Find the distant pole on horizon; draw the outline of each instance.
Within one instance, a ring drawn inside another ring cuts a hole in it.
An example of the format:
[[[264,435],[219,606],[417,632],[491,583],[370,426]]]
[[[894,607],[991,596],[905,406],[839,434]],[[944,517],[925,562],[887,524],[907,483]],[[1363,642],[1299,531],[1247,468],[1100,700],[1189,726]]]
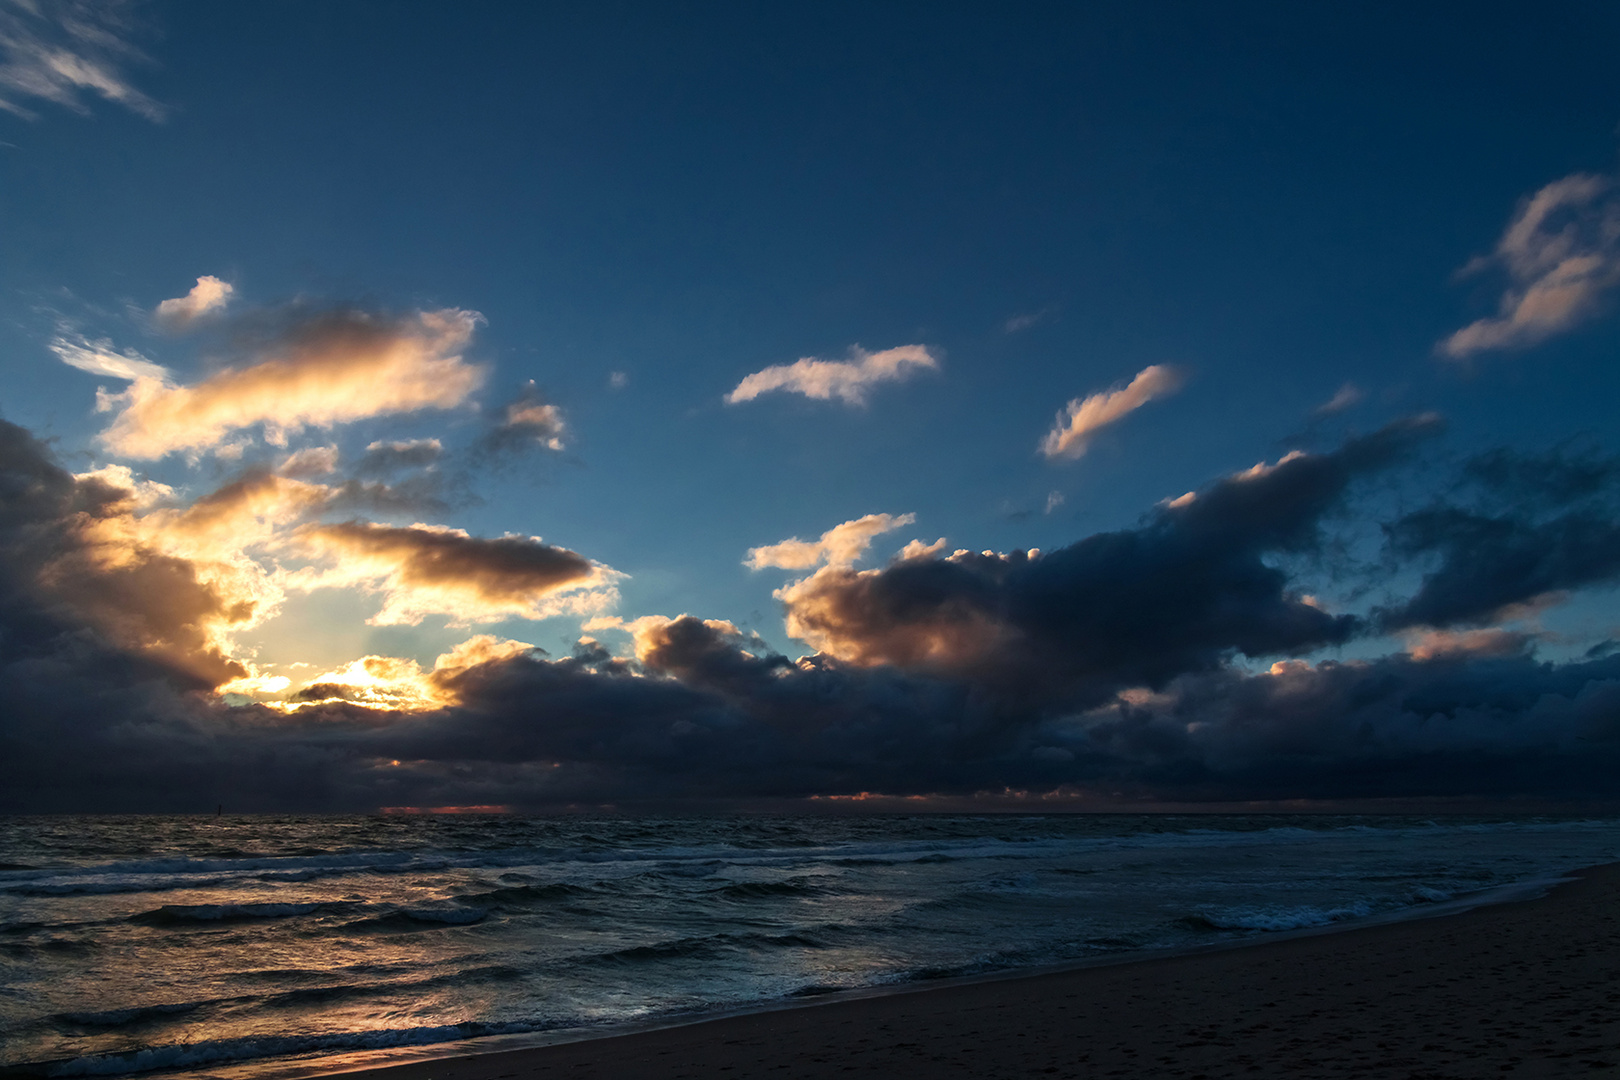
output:
[[[216,806],[216,818],[222,817],[222,802]]]

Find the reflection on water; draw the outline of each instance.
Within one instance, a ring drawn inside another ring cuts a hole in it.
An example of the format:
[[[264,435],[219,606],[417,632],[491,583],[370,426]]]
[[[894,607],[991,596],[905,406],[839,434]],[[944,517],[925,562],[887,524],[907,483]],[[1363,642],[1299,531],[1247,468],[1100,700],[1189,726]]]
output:
[[[629,819],[477,817],[0,818],[0,1066],[35,1064],[56,1075],[114,1074],[421,1044],[734,1008],[801,995],[1186,945],[1419,907],[1485,888],[1620,858],[1620,822],[1609,820],[1110,815],[1105,816]]]

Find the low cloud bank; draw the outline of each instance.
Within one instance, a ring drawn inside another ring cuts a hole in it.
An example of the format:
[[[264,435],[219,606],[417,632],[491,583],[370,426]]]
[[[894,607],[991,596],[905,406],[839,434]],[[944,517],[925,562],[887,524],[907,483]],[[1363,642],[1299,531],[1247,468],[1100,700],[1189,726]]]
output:
[[[0,669],[9,705],[0,732],[0,804],[7,810],[198,810],[222,801],[239,810],[370,810],[380,806],[497,805],[541,809],[571,805],[680,806],[694,800],[764,801],[871,792],[954,796],[1011,791],[1146,800],[1352,799],[1421,796],[1600,798],[1620,795],[1620,642],[1597,642],[1586,656],[1553,664],[1535,656],[1536,635],[1485,624],[1482,614],[1559,589],[1605,587],[1608,562],[1568,559],[1564,575],[1481,573],[1476,592],[1420,616],[1433,576],[1387,613],[1333,614],[1304,594],[1287,568],[1329,545],[1332,518],[1367,478],[1398,468],[1438,427],[1424,418],[1218,480],[1124,530],[1090,536],[1056,552],[944,554],[931,545],[871,571],[818,551],[819,568],[782,589],[787,611],[821,647],[811,656],[789,659],[724,620],[685,616],[631,621],[632,656],[587,639],[555,659],[524,643],[479,635],[427,667],[376,656],[328,673],[286,709],[228,705],[211,693],[230,661],[199,673],[210,620],[250,619],[183,558],[133,546],[111,559],[98,555],[97,524],[128,517],[137,492],[111,473],[73,478],[23,429],[0,425]],[[1416,551],[1439,576],[1452,559],[1480,560],[1469,529],[1423,533],[1413,514],[1509,515],[1515,477],[1545,475],[1526,527],[1579,532],[1571,516],[1609,526],[1570,550],[1613,554],[1612,463],[1595,457],[1496,455],[1469,464],[1472,488],[1390,522],[1391,551]],[[585,558],[525,537],[481,541],[447,530],[350,524],[311,534],[387,555],[382,581],[415,588],[480,582],[498,566],[496,601],[521,577],[520,603],[548,596],[599,571]],[[168,527],[205,549],[214,530],[248,523],[313,494],[317,485],[264,474],[176,514]],[[1371,659],[1324,659],[1322,648],[1380,634],[1391,619],[1412,627],[1407,648]],[[810,570],[805,557],[765,561]]]

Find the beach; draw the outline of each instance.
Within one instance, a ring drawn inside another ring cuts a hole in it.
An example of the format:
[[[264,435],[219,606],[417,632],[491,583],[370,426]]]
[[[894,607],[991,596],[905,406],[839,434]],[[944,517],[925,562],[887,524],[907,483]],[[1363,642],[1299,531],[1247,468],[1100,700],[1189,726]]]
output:
[[[1556,1077],[1620,1073],[1620,863],[1586,870],[1540,899],[1480,907],[1465,912],[1037,976],[976,982],[757,1013],[606,1038],[485,1055],[450,1057],[340,1074],[347,1080],[486,1080],[749,1077],[815,1080],[860,1074],[955,1077],[1290,1077]]]

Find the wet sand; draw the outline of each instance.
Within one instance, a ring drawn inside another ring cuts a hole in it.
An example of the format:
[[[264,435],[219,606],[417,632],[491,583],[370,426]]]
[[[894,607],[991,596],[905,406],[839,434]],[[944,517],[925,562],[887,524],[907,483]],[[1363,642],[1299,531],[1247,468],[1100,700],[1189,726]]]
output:
[[[1462,913],[1102,967],[852,999],[553,1046],[425,1061],[342,1074],[348,1080],[659,1080],[769,1077],[787,1080],[858,1077],[1039,1078],[1396,1078],[1620,1076],[1620,864],[1592,869],[1541,899],[1483,907]]]

